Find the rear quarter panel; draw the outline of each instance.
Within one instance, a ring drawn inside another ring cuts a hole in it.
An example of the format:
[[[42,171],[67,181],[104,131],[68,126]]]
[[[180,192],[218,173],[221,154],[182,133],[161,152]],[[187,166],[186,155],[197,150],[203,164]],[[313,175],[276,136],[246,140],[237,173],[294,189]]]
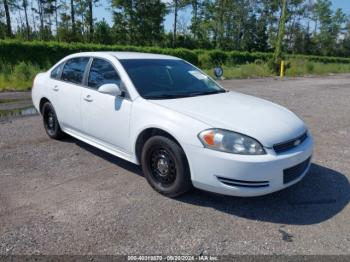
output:
[[[32,98],[33,104],[37,111],[40,113],[40,102],[42,98],[46,98],[51,101],[51,95],[49,85],[49,79],[48,72],[45,72],[37,74],[33,82],[32,93]]]

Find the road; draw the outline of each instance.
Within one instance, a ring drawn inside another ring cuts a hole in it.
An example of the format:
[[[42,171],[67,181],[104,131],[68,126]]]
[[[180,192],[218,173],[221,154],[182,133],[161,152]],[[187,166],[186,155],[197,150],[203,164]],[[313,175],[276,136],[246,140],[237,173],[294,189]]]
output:
[[[160,195],[151,189],[146,182],[139,167],[124,161],[71,138],[60,141],[49,140],[42,127],[41,119],[37,116],[8,119],[0,123],[0,254],[212,254],[350,254],[350,209],[349,205],[350,193],[349,181],[350,177],[350,74],[318,78],[303,78],[283,80],[266,79],[248,80],[228,80],[221,83],[228,89],[265,98],[287,107],[296,113],[308,124],[315,139],[314,159],[310,172],[300,183],[286,190],[262,197],[246,198],[223,196],[195,190],[177,199],[170,199]]]

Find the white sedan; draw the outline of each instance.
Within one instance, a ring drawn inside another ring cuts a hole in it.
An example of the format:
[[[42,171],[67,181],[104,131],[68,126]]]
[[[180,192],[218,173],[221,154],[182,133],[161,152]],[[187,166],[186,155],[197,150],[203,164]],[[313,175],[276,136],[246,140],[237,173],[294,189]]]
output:
[[[59,139],[67,134],[123,159],[141,165],[148,182],[155,190],[167,196],[175,197],[189,190],[192,186],[216,193],[239,196],[257,196],[280,190],[296,183],[304,177],[310,166],[313,147],[313,140],[305,124],[294,114],[285,108],[270,102],[254,97],[234,92],[228,92],[198,68],[179,58],[163,55],[121,52],[88,52],[68,56],[61,60],[48,71],[37,75],[33,84],[32,95],[33,103],[42,116],[45,129],[49,137]]]

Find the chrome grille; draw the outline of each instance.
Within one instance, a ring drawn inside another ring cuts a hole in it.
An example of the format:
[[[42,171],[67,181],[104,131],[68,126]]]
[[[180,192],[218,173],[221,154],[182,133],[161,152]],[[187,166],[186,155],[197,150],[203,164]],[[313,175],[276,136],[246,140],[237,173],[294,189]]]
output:
[[[280,153],[290,150],[298,146],[304,142],[306,140],[307,136],[307,131],[300,136],[291,140],[281,143],[275,144],[273,147],[274,150],[277,154]]]

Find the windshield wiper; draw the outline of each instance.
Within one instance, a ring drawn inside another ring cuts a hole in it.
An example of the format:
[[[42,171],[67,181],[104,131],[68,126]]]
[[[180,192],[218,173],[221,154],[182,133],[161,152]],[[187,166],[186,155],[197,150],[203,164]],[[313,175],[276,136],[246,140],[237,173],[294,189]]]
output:
[[[186,97],[189,95],[187,94],[165,94],[161,95],[147,96],[144,96],[144,98],[149,99],[170,99],[181,98]]]
[[[208,95],[222,93],[228,92],[227,91],[223,89],[221,90],[217,90],[206,92],[198,92],[189,94],[188,96],[195,96]]]
[[[185,93],[173,94],[166,94],[150,96],[144,96],[144,98],[149,99],[172,99],[179,98],[192,97],[197,96],[214,94],[227,92],[227,91],[223,89],[221,90],[217,90],[206,92]]]

